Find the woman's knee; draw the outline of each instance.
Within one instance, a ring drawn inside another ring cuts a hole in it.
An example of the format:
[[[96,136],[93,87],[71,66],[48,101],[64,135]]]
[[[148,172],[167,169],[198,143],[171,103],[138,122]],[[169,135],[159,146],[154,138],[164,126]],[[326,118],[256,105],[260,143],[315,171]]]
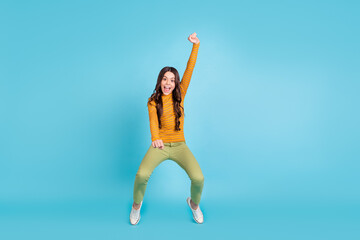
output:
[[[147,171],[141,170],[139,170],[136,174],[136,180],[138,180],[138,181],[147,183],[150,177],[150,175]]]
[[[204,183],[204,178],[203,174],[199,174],[192,176],[191,181],[195,183],[202,184]]]

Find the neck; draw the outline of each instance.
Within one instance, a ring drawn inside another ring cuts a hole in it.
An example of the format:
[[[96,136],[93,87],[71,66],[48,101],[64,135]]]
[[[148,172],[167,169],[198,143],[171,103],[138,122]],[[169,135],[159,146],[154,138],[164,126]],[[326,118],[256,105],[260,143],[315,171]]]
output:
[[[163,94],[162,93],[162,97],[168,97],[172,96],[172,91],[171,93],[167,95]]]

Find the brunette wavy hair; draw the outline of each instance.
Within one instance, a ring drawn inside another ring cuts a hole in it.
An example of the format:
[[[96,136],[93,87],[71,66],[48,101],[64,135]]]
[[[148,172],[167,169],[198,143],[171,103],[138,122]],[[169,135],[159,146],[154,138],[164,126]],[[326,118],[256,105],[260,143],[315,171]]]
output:
[[[173,104],[174,111],[175,115],[175,129],[176,131],[180,131],[180,120],[179,120],[182,115],[182,113],[181,108],[183,111],[185,117],[184,108],[180,105],[182,98],[180,88],[180,77],[178,71],[173,67],[167,66],[163,68],[162,68],[158,76],[156,85],[154,90],[148,101],[148,105],[153,99],[156,105],[157,112],[159,125],[160,130],[162,126],[161,123],[161,117],[163,113],[162,91],[161,86],[161,82],[163,78],[165,73],[169,71],[173,73],[175,76],[175,87],[172,92]]]

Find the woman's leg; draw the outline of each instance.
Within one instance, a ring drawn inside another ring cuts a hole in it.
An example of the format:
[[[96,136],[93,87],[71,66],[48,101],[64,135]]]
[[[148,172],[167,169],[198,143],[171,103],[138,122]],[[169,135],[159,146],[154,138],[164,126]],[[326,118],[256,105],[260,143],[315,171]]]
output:
[[[169,150],[165,143],[164,149],[154,148],[151,144],[141,163],[137,172],[135,179],[133,196],[135,204],[140,204],[140,203],[143,199],[148,181],[154,169],[163,161],[169,158]]]
[[[174,144],[170,149],[170,159],[174,160],[174,161],[184,169],[188,175],[191,181],[191,201],[197,205],[201,202],[200,201],[203,187],[204,183],[204,177],[200,167],[197,161],[185,142],[179,142]]]

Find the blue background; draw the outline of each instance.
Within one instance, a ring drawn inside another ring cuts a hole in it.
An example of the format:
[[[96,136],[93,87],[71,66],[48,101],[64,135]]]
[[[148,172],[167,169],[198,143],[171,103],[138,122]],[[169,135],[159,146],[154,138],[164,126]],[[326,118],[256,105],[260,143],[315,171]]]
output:
[[[190,237],[256,239],[359,239],[360,207],[359,120],[360,59],[359,3],[354,1],[136,1],[1,1],[0,9],[0,239],[136,239],[154,237],[158,239],[182,239]],[[186,38],[195,31],[201,42],[197,61],[185,102],[185,139],[200,165],[206,179],[200,205],[205,217],[204,225],[195,224],[185,199],[190,193],[190,179],[174,161],[164,161],[152,174],[146,191],[139,224],[133,227],[129,222],[135,174],[151,142],[146,101],[154,89],[159,71],[163,66],[174,66],[183,75],[192,45]]]

